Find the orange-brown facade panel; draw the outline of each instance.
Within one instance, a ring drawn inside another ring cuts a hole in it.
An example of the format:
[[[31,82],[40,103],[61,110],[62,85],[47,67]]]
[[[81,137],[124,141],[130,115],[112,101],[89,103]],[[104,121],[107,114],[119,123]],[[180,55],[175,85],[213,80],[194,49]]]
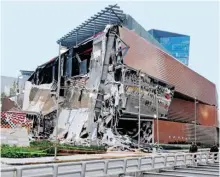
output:
[[[183,99],[174,98],[171,103],[170,107],[169,108],[168,115],[168,119],[171,120],[182,122],[186,122],[191,123],[195,120],[195,113],[194,109],[195,107],[193,102],[182,100]]]
[[[182,100],[183,99],[174,98],[171,103],[168,113],[168,120],[171,120],[181,122],[190,123],[194,123],[195,119],[195,106],[194,102]],[[217,111],[215,107],[215,106],[206,105],[201,103],[197,103],[196,106],[196,120],[200,125],[211,126],[217,126]]]
[[[214,127],[218,126],[217,123],[217,111],[215,106],[206,105],[202,104],[198,104],[197,107],[197,113],[198,121],[201,125],[210,126],[216,126]]]
[[[158,122],[159,124],[159,143],[165,143],[181,141],[187,141],[188,135],[188,133],[186,131],[186,127],[184,123],[182,123],[166,121],[159,120]],[[154,141],[157,142],[157,120],[154,120]]]
[[[160,120],[158,121],[159,131],[159,143],[166,143],[164,144],[175,142],[193,142],[195,139],[195,131],[196,129],[196,141],[204,144],[212,144],[217,141],[217,133],[216,128],[212,126],[209,126],[197,125],[195,129],[195,125],[196,124],[183,123],[175,122]],[[154,142],[158,142],[157,139],[157,120],[154,120]]]

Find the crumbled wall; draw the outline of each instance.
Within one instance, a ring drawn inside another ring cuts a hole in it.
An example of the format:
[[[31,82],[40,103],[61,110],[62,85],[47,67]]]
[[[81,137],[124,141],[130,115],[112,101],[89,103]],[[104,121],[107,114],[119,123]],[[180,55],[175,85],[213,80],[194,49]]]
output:
[[[41,113],[41,114],[46,115],[52,112],[56,109],[56,102],[55,98],[51,96],[51,88],[52,84],[32,85],[28,80],[26,83],[25,95],[24,97],[23,110],[25,111]]]

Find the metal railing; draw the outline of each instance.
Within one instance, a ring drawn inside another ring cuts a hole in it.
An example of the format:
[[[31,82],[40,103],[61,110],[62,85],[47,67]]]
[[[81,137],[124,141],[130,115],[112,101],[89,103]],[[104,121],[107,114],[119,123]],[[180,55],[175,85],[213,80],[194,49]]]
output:
[[[13,167],[1,168],[1,172],[2,176],[9,177],[9,176],[18,177],[26,177],[24,176],[33,177],[56,177],[62,175],[70,175],[73,177],[77,176],[78,177],[92,177],[92,176],[96,177],[116,175],[121,175],[133,172],[145,172],[151,170],[158,169],[169,168],[177,166],[185,166],[199,164],[204,164],[218,162],[219,160],[219,153],[199,152],[201,153],[191,153],[173,154],[138,157],[119,159],[111,159],[103,160],[87,161],[67,163],[51,164],[32,165],[26,166]]]

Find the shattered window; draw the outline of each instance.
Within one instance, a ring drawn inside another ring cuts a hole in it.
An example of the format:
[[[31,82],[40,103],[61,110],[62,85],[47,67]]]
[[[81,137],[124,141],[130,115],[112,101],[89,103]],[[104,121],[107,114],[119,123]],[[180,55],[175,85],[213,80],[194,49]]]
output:
[[[87,74],[87,59],[86,59],[82,61],[81,60],[80,67],[80,74]]]

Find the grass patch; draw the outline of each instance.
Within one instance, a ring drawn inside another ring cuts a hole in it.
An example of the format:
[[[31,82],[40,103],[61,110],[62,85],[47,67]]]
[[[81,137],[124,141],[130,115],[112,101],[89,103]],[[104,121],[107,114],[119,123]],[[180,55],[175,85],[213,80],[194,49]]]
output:
[[[98,150],[102,150],[100,151],[106,150],[104,146],[74,146],[67,144],[66,144],[59,145],[59,148],[62,149],[77,150],[88,150],[86,151],[92,150],[90,151]]]
[[[21,147],[5,145],[2,145],[1,148],[1,157],[14,158],[25,158],[38,157],[42,157],[47,155],[47,153],[39,150],[32,147]]]
[[[36,141],[30,142],[30,146],[28,147],[22,147],[5,145],[1,145],[1,157],[12,158],[27,158],[38,157],[53,156],[54,154],[54,143],[53,143],[49,141],[43,140],[41,141]],[[100,151],[101,152],[106,151],[105,147],[101,146],[78,146],[66,144],[59,144],[58,147],[58,153],[60,149],[61,150],[75,150],[80,151],[78,152],[82,154],[85,150],[85,152],[91,151],[92,152]]]

